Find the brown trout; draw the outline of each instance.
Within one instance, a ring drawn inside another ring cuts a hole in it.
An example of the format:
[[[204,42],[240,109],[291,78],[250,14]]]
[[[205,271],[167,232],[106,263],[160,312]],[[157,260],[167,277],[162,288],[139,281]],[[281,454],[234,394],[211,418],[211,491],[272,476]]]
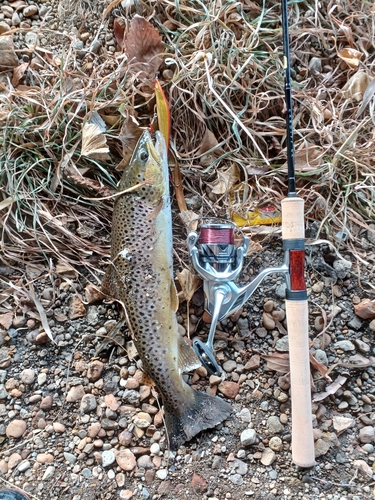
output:
[[[145,131],[139,140],[129,163],[124,172],[118,190],[127,192],[118,196],[114,206],[112,230],[111,263],[103,282],[103,291],[115,297],[125,305],[134,341],[146,372],[154,382],[163,398],[165,420],[171,449],[175,449],[201,431],[215,426],[228,417],[232,410],[231,406],[222,399],[192,389],[182,378],[182,373],[201,365],[193,349],[179,334],[176,313],[178,306],[178,299],[173,279],[172,238],[172,227],[167,156],[164,139],[160,132],[156,132],[156,140],[154,145],[149,131]]]

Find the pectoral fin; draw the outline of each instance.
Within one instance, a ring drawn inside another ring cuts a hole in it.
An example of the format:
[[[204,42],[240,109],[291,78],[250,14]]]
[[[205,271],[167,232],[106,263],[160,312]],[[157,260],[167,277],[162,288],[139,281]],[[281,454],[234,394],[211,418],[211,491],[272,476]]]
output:
[[[193,348],[181,337],[179,337],[178,342],[178,364],[180,372],[187,372],[195,369],[202,365],[198,358]]]

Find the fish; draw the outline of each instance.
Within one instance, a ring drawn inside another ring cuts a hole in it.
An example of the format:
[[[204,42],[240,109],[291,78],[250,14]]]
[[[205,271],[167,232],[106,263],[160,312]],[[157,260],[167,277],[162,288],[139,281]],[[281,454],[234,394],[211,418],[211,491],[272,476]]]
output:
[[[114,205],[112,224],[111,260],[102,284],[102,291],[123,303],[134,342],[146,373],[153,381],[162,397],[165,422],[170,449],[174,450],[203,430],[215,427],[232,413],[232,406],[222,399],[193,389],[184,381],[182,374],[201,365],[193,349],[179,333],[176,313],[179,305],[178,297],[173,278],[173,248],[172,221],[167,154],[165,142],[161,132],[155,131],[155,143],[150,132],[146,130],[141,135],[119,183],[119,192]]]

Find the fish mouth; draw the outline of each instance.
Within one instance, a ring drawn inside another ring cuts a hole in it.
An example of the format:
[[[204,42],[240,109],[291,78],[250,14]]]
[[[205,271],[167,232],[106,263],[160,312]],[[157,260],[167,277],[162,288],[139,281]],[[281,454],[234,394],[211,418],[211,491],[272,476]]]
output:
[[[153,142],[152,136],[150,132],[146,130],[143,134],[144,142],[147,146],[149,153],[155,161],[160,162],[164,158],[165,154],[165,141],[163,135],[159,130],[154,133],[155,140]]]

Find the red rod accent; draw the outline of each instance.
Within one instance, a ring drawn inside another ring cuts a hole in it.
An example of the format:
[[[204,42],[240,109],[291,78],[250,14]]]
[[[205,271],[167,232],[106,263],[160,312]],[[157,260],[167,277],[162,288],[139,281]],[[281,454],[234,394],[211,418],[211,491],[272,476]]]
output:
[[[234,244],[234,229],[230,228],[216,228],[202,227],[200,233],[199,242],[202,244]]]
[[[306,290],[306,284],[304,275],[305,267],[305,250],[290,250],[290,263],[289,268],[290,272],[291,288],[292,291],[297,291]]]

